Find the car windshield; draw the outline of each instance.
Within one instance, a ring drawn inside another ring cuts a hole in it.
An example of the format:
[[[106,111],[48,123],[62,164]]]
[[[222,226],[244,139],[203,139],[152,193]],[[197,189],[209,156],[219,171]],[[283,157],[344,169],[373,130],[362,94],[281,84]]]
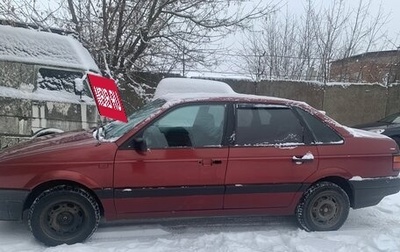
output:
[[[396,114],[392,114],[378,121],[381,121],[379,122],[392,123],[400,123],[400,113],[394,113]]]
[[[133,128],[152,114],[160,110],[162,106],[167,102],[161,99],[157,99],[145,105],[141,108],[133,113],[128,117],[128,122],[126,123],[121,122],[117,121],[112,122],[104,126],[100,136],[104,139],[109,139],[118,138]]]

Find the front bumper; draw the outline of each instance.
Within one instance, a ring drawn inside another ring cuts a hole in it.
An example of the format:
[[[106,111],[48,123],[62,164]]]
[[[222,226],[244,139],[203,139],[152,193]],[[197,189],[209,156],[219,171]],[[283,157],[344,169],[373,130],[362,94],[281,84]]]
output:
[[[4,189],[0,189],[0,220],[20,220],[22,219],[22,215],[24,203],[30,191],[26,190],[16,190]]]
[[[400,192],[400,177],[391,177],[389,178],[381,178],[365,179],[357,181],[350,181],[351,186],[353,190],[353,203],[352,207],[355,209],[360,208],[376,205],[386,196]]]

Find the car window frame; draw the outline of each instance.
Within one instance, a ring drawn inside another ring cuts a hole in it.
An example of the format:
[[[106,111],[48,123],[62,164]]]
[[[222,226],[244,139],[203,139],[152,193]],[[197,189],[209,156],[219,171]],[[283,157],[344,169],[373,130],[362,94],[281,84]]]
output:
[[[312,113],[306,109],[297,106],[293,106],[293,110],[298,116],[307,130],[311,139],[309,145],[317,146],[330,145],[343,145],[345,141],[345,139],[337,130],[320,118],[316,116]],[[315,135],[303,116],[300,114],[298,110],[301,110],[313,117],[320,122],[325,125],[337,135],[341,140],[342,141],[332,142],[318,142]]]
[[[231,147],[248,148],[254,148],[277,147],[290,147],[288,148],[299,146],[308,146],[312,145],[313,136],[312,135],[309,128],[306,125],[301,117],[293,107],[293,106],[285,104],[275,103],[251,102],[235,102],[233,105],[233,118],[231,122],[232,124],[232,136],[230,143]],[[236,134],[237,114],[237,110],[240,105],[244,105],[248,106],[255,105],[256,107],[260,107],[283,108],[291,110],[294,116],[298,119],[300,124],[303,128],[303,143],[284,143],[280,144],[278,143],[272,144],[268,144],[262,145],[264,144],[256,145],[252,144],[246,145],[240,145],[236,144]]]
[[[167,150],[174,149],[172,150],[183,149],[190,149],[213,148],[219,148],[228,147],[229,145],[228,131],[227,130],[229,122],[229,114],[231,110],[229,102],[223,101],[193,101],[191,102],[186,102],[180,103],[170,107],[155,117],[145,125],[141,128],[132,136],[122,144],[119,149],[122,150],[135,150],[135,141],[138,139],[143,139],[143,135],[144,131],[150,127],[155,123],[160,120],[171,112],[180,108],[189,106],[202,105],[221,105],[225,106],[224,121],[222,137],[220,146],[186,146],[163,148],[154,148],[150,150]]]

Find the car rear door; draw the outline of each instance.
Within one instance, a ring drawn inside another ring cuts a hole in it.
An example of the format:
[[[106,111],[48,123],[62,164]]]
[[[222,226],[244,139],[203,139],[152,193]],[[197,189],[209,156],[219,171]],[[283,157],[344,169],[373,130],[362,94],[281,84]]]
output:
[[[134,137],[136,140],[142,138],[147,143],[148,151],[139,151],[133,147],[133,138],[117,152],[115,160],[115,204],[118,214],[161,212],[212,209],[222,209],[224,188],[224,181],[227,163],[228,147],[223,144],[226,108],[225,104],[188,104],[170,110],[159,118],[149,124]]]
[[[226,193],[224,201],[224,209],[251,208],[283,208],[289,206],[296,197],[300,197],[306,186],[303,182],[318,169],[318,152],[316,146],[310,144],[310,137],[302,123],[297,112],[287,106],[277,105],[255,104],[236,104],[235,135],[234,142],[230,149],[229,160],[226,177]]]

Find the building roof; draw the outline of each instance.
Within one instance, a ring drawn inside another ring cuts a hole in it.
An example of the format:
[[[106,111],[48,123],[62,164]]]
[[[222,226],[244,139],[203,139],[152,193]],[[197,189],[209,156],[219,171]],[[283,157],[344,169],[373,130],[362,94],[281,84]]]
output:
[[[100,72],[100,71],[87,49],[78,41],[71,36],[68,36],[26,28],[14,27],[6,25],[0,25],[0,60],[6,61],[19,62],[69,68],[79,69],[89,71]]]
[[[337,63],[345,61],[352,61],[365,58],[371,58],[384,57],[388,57],[393,56],[400,57],[400,51],[398,50],[389,50],[387,51],[382,51],[368,52],[356,55],[341,59],[333,61],[330,62],[333,63]]]

